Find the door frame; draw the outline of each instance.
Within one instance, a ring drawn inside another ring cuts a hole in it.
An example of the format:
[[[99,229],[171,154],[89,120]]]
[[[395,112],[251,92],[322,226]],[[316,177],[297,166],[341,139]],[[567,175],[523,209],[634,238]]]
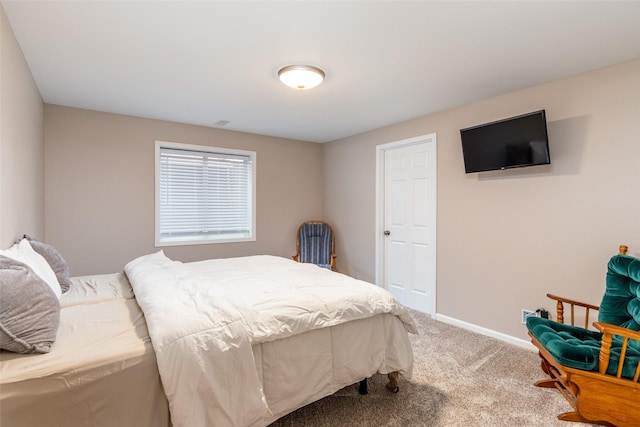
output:
[[[430,306],[426,308],[426,313],[435,318],[436,312],[436,293],[437,289],[436,278],[437,237],[436,233],[437,189],[436,181],[437,177],[437,147],[436,132],[388,143],[381,144],[376,146],[376,204],[375,227],[375,284],[381,287],[388,288],[384,282],[385,272],[385,240],[384,236],[385,190],[385,152],[391,150],[405,147],[422,143],[433,143],[433,154],[430,160],[430,167],[433,172],[433,176],[431,192],[433,196],[431,202],[432,209],[430,226],[433,227],[433,256],[431,269],[432,273],[429,283],[432,283]]]

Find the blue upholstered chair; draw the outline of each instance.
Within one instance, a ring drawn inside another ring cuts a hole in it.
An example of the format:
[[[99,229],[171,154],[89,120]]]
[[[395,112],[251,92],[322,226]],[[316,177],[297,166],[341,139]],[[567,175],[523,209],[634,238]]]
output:
[[[330,269],[335,271],[335,251],[334,234],[330,225],[322,221],[307,221],[299,226],[296,239],[296,254],[292,258],[296,261],[303,263],[312,263],[324,268]]]
[[[574,411],[561,414],[557,417],[562,420],[618,426],[640,426],[640,260],[626,255],[627,247],[621,246],[619,255],[612,257],[608,264],[605,293],[599,307],[569,299],[546,294],[556,302],[557,321],[534,317],[527,318],[527,326],[532,342],[539,350],[542,370],[551,378],[538,381],[537,386],[558,389],[573,407]],[[585,313],[584,327],[574,325],[574,312],[575,308]],[[590,310],[598,310],[598,321],[593,324],[596,330],[587,329]],[[564,304],[570,305],[570,324],[564,324],[565,313]]]

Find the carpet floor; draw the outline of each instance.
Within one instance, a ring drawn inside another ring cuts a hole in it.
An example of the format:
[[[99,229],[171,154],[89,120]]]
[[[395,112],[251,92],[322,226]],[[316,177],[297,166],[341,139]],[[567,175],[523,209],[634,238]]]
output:
[[[465,426],[510,427],[518,426],[537,427],[576,427],[588,424],[562,422],[556,418],[558,414],[573,410],[556,389],[544,389],[533,386],[535,381],[544,378],[537,353],[502,341],[432,320],[429,316],[413,311],[412,314],[420,331],[419,335],[410,335],[415,360],[412,379],[400,379],[400,393],[392,394],[385,389],[386,375],[376,375],[369,379],[369,395],[358,395],[357,384],[340,390],[334,394],[304,407],[276,421],[270,427],[404,426],[436,426],[440,427]]]

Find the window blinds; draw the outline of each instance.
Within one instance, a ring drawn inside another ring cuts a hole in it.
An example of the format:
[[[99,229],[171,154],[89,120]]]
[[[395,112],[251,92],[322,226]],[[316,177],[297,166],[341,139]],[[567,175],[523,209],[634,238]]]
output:
[[[211,152],[160,147],[159,154],[159,233],[161,241],[182,240],[222,240],[247,238],[252,236],[252,194],[253,172],[252,159],[250,155]]]

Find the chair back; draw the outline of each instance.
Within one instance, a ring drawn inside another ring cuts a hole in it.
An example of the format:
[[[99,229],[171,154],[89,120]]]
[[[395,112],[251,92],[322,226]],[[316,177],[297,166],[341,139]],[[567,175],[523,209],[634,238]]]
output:
[[[322,267],[332,269],[332,259],[334,255],[334,237],[332,228],[326,222],[318,221],[310,221],[302,224],[298,230],[297,239],[298,261],[304,263],[312,263]]]
[[[606,281],[606,290],[601,303],[598,318],[599,322],[612,324],[636,331],[640,331],[640,260],[630,256],[624,255],[616,255],[609,260]]]

